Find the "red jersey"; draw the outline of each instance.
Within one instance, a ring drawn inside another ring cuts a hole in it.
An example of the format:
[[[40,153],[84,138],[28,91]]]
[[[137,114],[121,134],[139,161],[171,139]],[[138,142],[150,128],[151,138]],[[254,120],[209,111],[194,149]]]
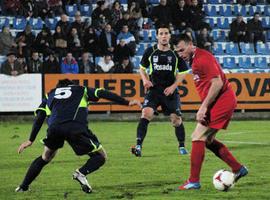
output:
[[[220,76],[224,84],[222,89],[221,92],[222,93],[228,89],[229,87],[230,89],[229,83],[224,74],[221,67],[213,55],[209,52],[205,50],[198,48],[196,48],[193,58],[192,65],[193,78],[195,83],[196,88],[201,99],[203,101],[207,95],[210,87],[211,85],[211,79]]]

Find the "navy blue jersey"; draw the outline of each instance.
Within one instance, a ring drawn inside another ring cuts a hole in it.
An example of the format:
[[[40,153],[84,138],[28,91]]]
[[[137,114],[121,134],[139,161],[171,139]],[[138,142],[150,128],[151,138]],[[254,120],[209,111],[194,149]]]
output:
[[[76,121],[87,125],[87,121],[88,107],[89,101],[98,101],[99,99],[97,92],[100,89],[89,88],[76,85],[71,85],[69,86],[56,88],[50,91],[42,101],[42,102],[37,110],[38,111],[42,110],[45,111],[48,117],[48,125],[66,122],[69,121]]]
[[[188,67],[184,60],[177,55],[177,53],[172,50],[164,51],[159,50],[156,44],[155,46],[147,48],[145,51],[141,61],[140,66],[143,69],[147,71],[150,77],[150,80],[153,84],[154,88],[160,87],[164,89],[174,83],[176,78],[175,78],[177,73],[185,73],[188,71]]]

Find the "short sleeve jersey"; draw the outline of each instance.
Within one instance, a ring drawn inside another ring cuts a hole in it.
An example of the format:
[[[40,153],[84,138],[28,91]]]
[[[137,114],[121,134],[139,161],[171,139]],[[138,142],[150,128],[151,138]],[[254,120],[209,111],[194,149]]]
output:
[[[173,50],[163,51],[159,50],[155,44],[155,46],[147,48],[145,51],[141,61],[140,66],[143,69],[149,74],[150,80],[153,84],[154,88],[157,87],[165,88],[171,85],[175,82],[175,78],[177,73],[184,73],[188,72],[188,67],[184,60],[179,57]]]
[[[205,50],[198,48],[196,48],[194,56],[191,64],[192,68],[193,77],[195,84],[197,90],[202,101],[203,100],[204,100],[208,93],[209,89],[211,85],[211,80],[216,77],[220,76],[224,84],[222,89],[221,92],[222,93],[227,89],[229,88],[229,83],[224,74],[221,67],[213,55],[209,52]]]
[[[97,89],[84,87],[75,85],[70,85],[72,86],[62,87],[56,88],[50,91],[43,100],[36,112],[41,111],[41,110],[45,111],[48,116],[48,125],[66,122],[69,121],[76,121],[87,125],[87,121],[88,107],[89,101],[98,101],[99,99],[97,95]]]

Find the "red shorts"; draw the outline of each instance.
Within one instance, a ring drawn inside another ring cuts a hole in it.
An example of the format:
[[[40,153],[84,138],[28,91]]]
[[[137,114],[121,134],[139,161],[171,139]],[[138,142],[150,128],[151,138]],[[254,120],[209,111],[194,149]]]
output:
[[[211,128],[218,129],[226,129],[229,123],[237,104],[237,102],[236,97],[234,91],[230,88],[228,88],[216,101],[210,109],[208,113],[207,120],[208,124],[206,125]]]

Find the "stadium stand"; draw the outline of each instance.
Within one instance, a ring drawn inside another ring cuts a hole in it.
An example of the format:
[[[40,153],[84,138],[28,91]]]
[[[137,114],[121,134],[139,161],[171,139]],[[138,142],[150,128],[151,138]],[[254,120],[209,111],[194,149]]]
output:
[[[244,69],[251,73],[258,69],[254,72],[270,72],[270,51],[269,47],[270,43],[270,6],[264,0],[258,1],[256,6],[236,4],[236,0],[203,0],[203,10],[206,15],[204,21],[210,25],[211,29],[211,35],[215,43],[213,47],[213,52],[222,65],[225,69]],[[230,42],[228,38],[230,24],[235,18],[237,14],[243,15],[244,21],[247,22],[247,20],[252,18],[255,12],[260,12],[262,24],[266,38],[266,43],[258,42],[257,44],[245,43],[241,43],[239,44]],[[23,30],[28,22],[32,27],[33,31],[36,36],[39,33],[44,25],[45,25],[54,33],[56,25],[60,18],[60,16],[50,17],[44,19],[38,18],[28,18],[12,16],[8,16],[0,15],[0,28],[9,25],[11,30],[11,34],[15,37],[17,33]],[[134,71],[138,73],[140,59],[147,47],[156,42],[156,35],[155,26],[150,18],[144,17],[143,20],[143,26],[139,33],[140,42],[137,42],[136,54],[132,59],[135,67]],[[65,10],[70,23],[74,21],[74,16],[77,11],[80,11],[82,16],[82,21],[89,20],[94,10],[97,6],[96,1],[92,1],[94,4],[72,5],[66,5]],[[148,0],[149,9],[150,8],[158,4],[160,0]],[[124,10],[127,10],[127,0],[121,0],[120,2]],[[5,60],[5,56],[1,55],[0,58],[0,63]],[[101,32],[101,30],[97,30],[98,36]],[[99,56],[95,60],[97,64]]]

